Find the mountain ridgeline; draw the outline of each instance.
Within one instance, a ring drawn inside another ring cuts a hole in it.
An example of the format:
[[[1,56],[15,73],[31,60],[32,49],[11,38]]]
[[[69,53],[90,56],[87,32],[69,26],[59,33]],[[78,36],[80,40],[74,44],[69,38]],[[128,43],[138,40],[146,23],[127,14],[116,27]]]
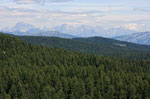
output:
[[[51,46],[57,48],[62,48],[73,51],[78,51],[86,53],[93,54],[111,56],[124,57],[128,56],[130,57],[134,57],[134,55],[136,55],[141,54],[139,55],[140,60],[142,58],[147,58],[146,55],[149,57],[150,57],[150,55],[148,54],[150,50],[150,46],[136,44],[120,41],[115,40],[107,38],[98,37],[82,38],[75,38],[69,39],[53,37],[46,37],[38,36],[40,37],[34,36],[18,36],[18,38],[26,42],[37,45]]]
[[[10,33],[16,35],[25,35],[36,36],[40,36],[44,35],[40,33],[44,33],[45,36],[49,36],[50,34],[46,32],[51,32],[52,34],[55,30],[56,33],[59,33],[59,37],[63,34],[64,35],[70,35],[69,37],[69,39],[71,35],[73,35],[77,37],[88,37],[99,36],[108,37],[112,37],[130,34],[136,32],[122,27],[121,27],[105,29],[103,27],[99,26],[94,26],[96,27],[85,25],[75,26],[64,24],[63,24],[59,26],[55,26],[51,28],[44,27],[43,29],[38,28],[32,25],[33,24],[28,24],[23,22],[20,22],[16,23],[16,25],[12,27],[8,27],[8,26],[0,30],[1,32],[5,32]],[[60,34],[61,32],[62,34]],[[69,36],[65,36],[67,37]]]
[[[3,99],[64,99],[150,99],[150,60],[135,60],[115,58],[111,58],[102,56],[92,55],[76,52],[70,52],[66,50],[54,48],[48,46],[34,45],[24,42],[13,36],[8,35],[4,34],[0,34],[0,98]]]
[[[113,38],[117,40],[132,42],[133,43],[134,43],[146,45],[150,45],[150,32],[143,32],[141,33],[136,33],[128,35],[121,36],[115,37]]]

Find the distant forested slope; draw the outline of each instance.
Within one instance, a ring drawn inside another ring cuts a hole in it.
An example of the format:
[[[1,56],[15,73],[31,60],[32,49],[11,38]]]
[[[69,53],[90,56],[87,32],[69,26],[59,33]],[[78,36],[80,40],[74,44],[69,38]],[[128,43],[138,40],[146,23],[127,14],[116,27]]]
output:
[[[58,48],[62,48],[73,51],[77,51],[92,54],[96,54],[108,56],[126,57],[138,58],[139,55],[140,57],[140,59],[144,59],[149,58],[150,60],[150,46],[141,45],[125,42],[115,40],[106,38],[99,37],[83,38],[66,39],[54,37],[46,37],[28,36],[19,36],[18,38],[26,42],[37,45],[41,45],[50,46]]]

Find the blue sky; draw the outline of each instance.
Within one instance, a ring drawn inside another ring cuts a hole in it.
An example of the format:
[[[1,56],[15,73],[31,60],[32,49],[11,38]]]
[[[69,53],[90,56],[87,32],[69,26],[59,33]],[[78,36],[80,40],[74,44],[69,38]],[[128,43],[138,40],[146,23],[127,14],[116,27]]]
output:
[[[74,25],[84,25],[97,26],[101,26],[105,28],[120,27],[121,27],[132,30],[141,31],[149,31],[150,23],[150,0],[0,0],[0,28],[2,28],[6,26],[12,26],[16,24],[18,22],[23,22],[35,25],[36,27],[40,27],[41,28],[45,26],[48,28],[63,24]]]

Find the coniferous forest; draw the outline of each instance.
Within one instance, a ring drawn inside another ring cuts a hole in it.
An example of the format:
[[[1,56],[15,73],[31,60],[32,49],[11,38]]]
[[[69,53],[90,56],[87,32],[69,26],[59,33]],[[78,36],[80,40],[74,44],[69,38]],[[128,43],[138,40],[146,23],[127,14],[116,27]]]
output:
[[[145,55],[146,59],[138,59],[141,55],[137,53],[134,57],[136,58],[126,58],[124,59],[119,57],[113,57],[96,55],[92,55],[84,53],[76,52],[71,52],[64,49],[59,49],[51,47],[39,45],[32,45],[20,40],[13,36],[2,34],[0,34],[0,99],[150,99],[150,57],[146,56]]]
[[[72,51],[78,51],[84,53],[95,54],[109,56],[117,56],[125,58],[125,57],[130,56],[130,57],[134,55],[141,54],[141,53],[145,55],[142,57],[144,55],[139,55],[142,56],[139,58],[147,58],[148,54],[150,58],[149,52],[150,50],[150,46],[135,44],[127,42],[120,41],[107,38],[99,37],[80,38],[75,38],[69,39],[54,37],[35,36],[34,36],[18,36],[16,37],[28,43],[30,43],[36,45],[51,46],[57,48],[63,48]]]

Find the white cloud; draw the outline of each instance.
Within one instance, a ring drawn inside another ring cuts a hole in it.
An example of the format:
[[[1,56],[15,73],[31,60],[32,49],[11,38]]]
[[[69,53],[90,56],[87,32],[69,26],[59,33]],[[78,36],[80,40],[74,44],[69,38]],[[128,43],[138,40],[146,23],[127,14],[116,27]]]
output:
[[[150,12],[150,9],[142,8],[135,8],[132,10],[137,11],[146,12]]]
[[[38,3],[40,1],[38,0],[14,0],[14,2],[21,4],[31,4]]]
[[[29,23],[39,27],[44,26],[50,27],[62,24],[74,24],[78,25],[82,24],[96,26],[101,26],[105,28],[110,28],[116,26],[118,26],[116,28],[120,26],[122,26],[127,29],[134,30],[138,30],[142,27],[145,27],[140,24],[144,24],[148,21],[141,23],[136,23],[140,20],[149,20],[150,18],[150,13],[139,14],[131,13],[126,12],[133,9],[127,6],[112,6],[112,7],[107,5],[92,3],[93,4],[87,3],[78,3],[70,2],[68,3],[67,1],[71,1],[69,0],[20,0],[15,0],[13,1],[17,2],[10,5],[5,6],[1,7],[0,5],[0,27],[6,24],[5,26],[10,23],[14,24],[19,21]],[[38,4],[43,2],[46,2],[47,4],[40,6],[42,5],[31,5],[34,4]],[[49,2],[67,2],[62,4],[56,3],[47,3]],[[16,4],[19,3],[25,4],[25,5],[22,5]],[[125,12],[127,13],[123,13],[123,11],[127,11]]]
[[[126,24],[123,26],[125,29],[137,31],[144,27],[146,25],[142,24],[130,23],[128,24]]]
[[[12,0],[18,4],[43,4],[53,2],[67,2],[72,0]]]

